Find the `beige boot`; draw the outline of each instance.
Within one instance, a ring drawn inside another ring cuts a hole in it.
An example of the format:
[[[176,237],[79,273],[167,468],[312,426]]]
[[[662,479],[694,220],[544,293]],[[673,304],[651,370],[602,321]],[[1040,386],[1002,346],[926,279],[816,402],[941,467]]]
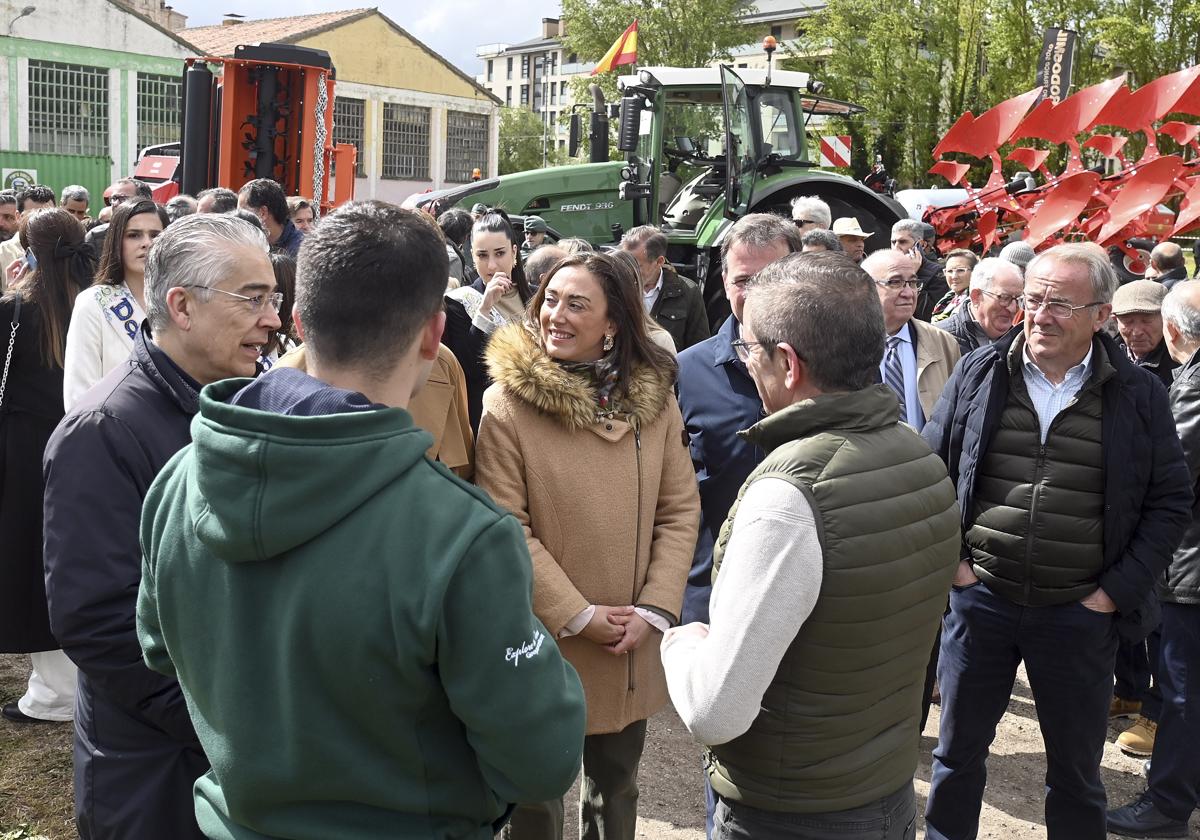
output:
[[[1139,757],[1148,757],[1152,755],[1157,727],[1157,722],[1139,715],[1131,727],[1117,737],[1117,744],[1124,754]]]

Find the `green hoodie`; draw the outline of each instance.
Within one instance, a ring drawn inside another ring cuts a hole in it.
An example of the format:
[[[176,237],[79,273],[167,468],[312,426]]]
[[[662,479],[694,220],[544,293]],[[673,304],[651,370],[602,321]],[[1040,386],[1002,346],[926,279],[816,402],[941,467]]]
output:
[[[531,563],[520,526],[483,493],[424,456],[431,440],[402,409],[383,409],[311,416],[289,416],[227,404],[248,380],[231,380],[205,387],[193,428],[194,443],[169,462],[150,489],[142,516],[143,579],[138,602],[138,631],[148,667],[179,678],[193,722],[213,767],[194,788],[199,826],[211,838],[490,838],[511,803],[555,799],[569,788],[581,763],[585,713],[581,683],[531,609]]]

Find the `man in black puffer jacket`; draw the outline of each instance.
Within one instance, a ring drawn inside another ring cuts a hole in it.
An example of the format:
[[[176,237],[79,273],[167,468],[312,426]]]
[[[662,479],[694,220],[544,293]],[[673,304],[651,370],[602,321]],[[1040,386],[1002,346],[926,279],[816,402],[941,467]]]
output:
[[[926,812],[927,837],[942,840],[973,838],[977,834],[988,748],[1007,705],[1018,664],[1024,660],[1046,746],[1048,764],[1045,824],[1048,838],[1104,838],[1106,798],[1099,768],[1106,732],[1118,635],[1143,639],[1158,619],[1153,583],[1166,567],[1191,517],[1192,485],[1162,383],[1134,365],[1100,329],[1109,318],[1117,279],[1103,252],[1088,243],[1052,247],[1029,264],[1024,294],[1025,328],[970,354],[960,362],[923,434],[956,483],[962,515],[963,553],[944,626],[938,673],[942,694],[942,721]]]
[[[1194,677],[1200,669],[1200,504],[1196,505],[1181,543],[1157,587],[1162,609],[1162,640],[1156,678],[1163,696],[1146,793],[1133,802],[1108,814],[1108,831],[1119,835],[1137,837],[1187,837],[1189,820],[1200,798],[1200,720],[1200,682]],[[1183,365],[1170,390],[1170,403],[1194,487],[1200,491],[1200,283],[1187,281],[1175,285],[1162,305],[1166,342],[1175,361]]]

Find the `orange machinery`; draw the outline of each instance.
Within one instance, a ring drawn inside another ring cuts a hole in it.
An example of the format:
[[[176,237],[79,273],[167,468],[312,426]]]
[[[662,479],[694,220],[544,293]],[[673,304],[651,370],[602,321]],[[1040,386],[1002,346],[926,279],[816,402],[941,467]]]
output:
[[[238,45],[232,58],[187,58],[183,78],[181,156],[146,154],[139,162],[135,175],[152,183],[157,201],[163,201],[180,192],[193,195],[208,187],[221,186],[236,191],[249,180],[265,177],[279,181],[287,195],[303,195],[313,200],[323,213],[353,198],[357,149],[351,144],[332,144],[335,70],[326,51],[281,44]],[[330,176],[334,165],[349,177],[337,178],[331,195]],[[216,65],[221,71],[215,74],[209,65]]]

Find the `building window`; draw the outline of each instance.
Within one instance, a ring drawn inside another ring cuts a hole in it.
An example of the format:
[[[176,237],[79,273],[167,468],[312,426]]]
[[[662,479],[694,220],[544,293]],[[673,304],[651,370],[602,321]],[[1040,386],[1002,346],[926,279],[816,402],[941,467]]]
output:
[[[506,107],[512,107],[512,86],[507,86],[506,89],[505,103]]]
[[[520,90],[520,105],[526,107],[529,105],[529,85],[521,85]]]
[[[507,57],[507,80],[513,80],[513,75],[514,61],[512,57]]]
[[[776,38],[777,40],[782,38],[783,29],[782,25],[775,25],[770,27],[770,35]]]
[[[578,57],[576,53],[571,53],[567,59],[567,63],[574,64],[578,62]]]
[[[551,83],[549,86],[550,104],[556,104],[556,99],[557,85]]]
[[[530,57],[527,53],[521,56],[521,78],[526,80],[529,76],[529,61]]]
[[[108,106],[109,75],[105,68],[32,60],[28,61],[29,73],[29,139],[31,151],[83,155],[110,155]]]
[[[139,153],[148,146],[180,141],[181,90],[182,83],[179,77],[154,74],[137,73],[137,146]]]
[[[335,96],[333,140],[334,144],[342,143],[354,145],[357,150],[356,177],[365,177],[364,133],[365,119],[365,100]]]
[[[565,97],[567,94],[567,81],[563,80],[560,84],[560,97]]]
[[[477,168],[485,174],[488,169],[488,155],[489,121],[486,115],[447,111],[446,181],[464,183],[471,180],[473,169]]]
[[[423,181],[430,180],[429,169],[429,135],[430,109],[385,102],[383,118],[383,154],[382,177],[386,179],[397,179]]]
[[[487,62],[487,82],[493,82],[493,60],[489,59]]]

